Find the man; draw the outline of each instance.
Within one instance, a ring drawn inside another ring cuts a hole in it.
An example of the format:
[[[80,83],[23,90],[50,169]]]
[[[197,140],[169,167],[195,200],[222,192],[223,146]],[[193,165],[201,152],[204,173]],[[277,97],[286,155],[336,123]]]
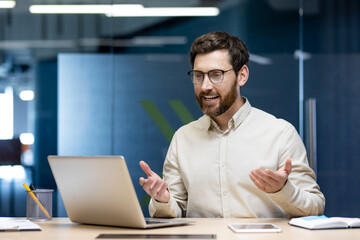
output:
[[[241,96],[240,89],[247,82],[249,74],[248,64],[249,58],[248,50],[241,40],[224,32],[213,32],[199,37],[193,42],[190,52],[190,58],[192,69],[189,74],[194,85],[195,96],[204,115],[195,121],[180,128],[174,135],[165,160],[162,179],[152,171],[146,163],[141,160],[140,165],[148,177],[138,180],[145,190],[152,198],[149,206],[150,216],[156,217],[291,217],[323,214],[325,199],[315,180],[315,174],[308,165],[305,148],[295,128],[289,123],[251,106],[249,100]]]

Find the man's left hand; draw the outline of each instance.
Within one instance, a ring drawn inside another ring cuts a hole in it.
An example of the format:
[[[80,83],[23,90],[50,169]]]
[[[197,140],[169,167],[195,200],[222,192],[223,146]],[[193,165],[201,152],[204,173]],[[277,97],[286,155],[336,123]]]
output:
[[[286,182],[291,171],[291,160],[290,158],[286,160],[285,165],[276,171],[275,171],[268,169],[263,170],[259,168],[257,169],[252,170],[249,175],[251,179],[258,188],[264,192],[269,193],[274,193],[280,191],[284,186]]]

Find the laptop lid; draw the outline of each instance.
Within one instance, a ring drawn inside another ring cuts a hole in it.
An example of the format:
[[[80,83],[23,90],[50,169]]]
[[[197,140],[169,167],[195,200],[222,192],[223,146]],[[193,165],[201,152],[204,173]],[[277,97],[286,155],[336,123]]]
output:
[[[142,211],[126,165],[124,157],[120,156],[48,156],[48,160],[67,213],[70,220],[74,222],[89,224],[105,225],[126,227],[143,228],[181,225],[191,222],[189,221],[162,219],[156,219],[157,224],[147,224]]]

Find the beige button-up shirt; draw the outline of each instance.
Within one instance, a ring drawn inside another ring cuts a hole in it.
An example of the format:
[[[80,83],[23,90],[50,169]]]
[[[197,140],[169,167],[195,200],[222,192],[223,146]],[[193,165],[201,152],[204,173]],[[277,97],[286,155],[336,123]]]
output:
[[[155,217],[286,217],[323,214],[325,199],[315,180],[315,174],[309,166],[304,145],[295,128],[289,123],[260,110],[252,107],[247,99],[245,103],[229,122],[227,130],[223,132],[211,118],[205,115],[195,121],[180,128],[175,134],[170,145],[164,164],[163,175],[164,180],[169,184],[170,198],[169,203],[160,203],[152,199],[149,206],[150,216]],[[259,190],[251,180],[249,174],[252,169],[259,168],[277,170],[283,166],[287,158],[292,158],[292,171],[283,189],[275,193],[268,194]]]

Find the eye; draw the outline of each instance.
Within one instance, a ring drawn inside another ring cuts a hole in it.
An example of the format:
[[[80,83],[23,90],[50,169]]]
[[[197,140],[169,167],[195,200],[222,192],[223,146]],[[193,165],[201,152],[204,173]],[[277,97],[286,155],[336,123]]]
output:
[[[203,73],[201,72],[193,72],[193,74],[194,78],[201,79],[203,75]]]
[[[214,72],[213,70],[210,74],[212,78],[221,78],[222,74],[223,74],[222,71],[216,70]]]

